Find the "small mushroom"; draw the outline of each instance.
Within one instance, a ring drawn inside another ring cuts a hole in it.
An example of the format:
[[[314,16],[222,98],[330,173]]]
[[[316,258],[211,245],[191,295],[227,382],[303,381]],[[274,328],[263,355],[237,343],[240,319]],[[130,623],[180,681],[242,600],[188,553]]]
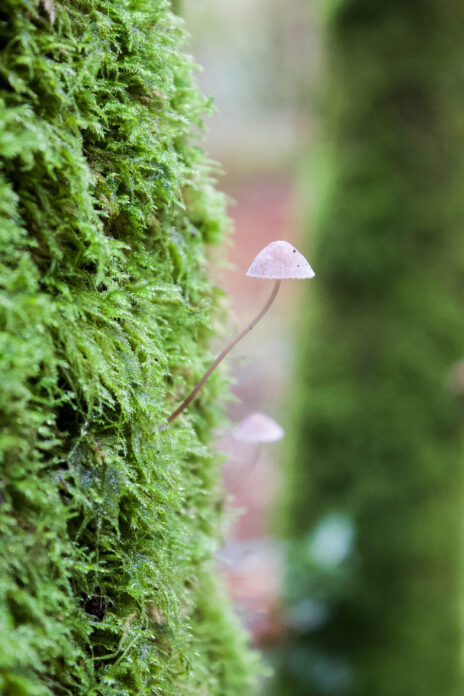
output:
[[[232,483],[232,490],[235,490],[235,483],[242,478],[243,471],[246,467],[248,474],[257,462],[260,456],[262,448],[265,443],[278,441],[284,437],[284,429],[273,419],[261,412],[255,412],[250,414],[238,423],[233,433],[233,437],[236,441],[250,443],[257,445],[256,451],[251,461],[240,468]]]
[[[246,274],[251,277],[282,280],[283,279],[299,279],[312,278],[316,275],[305,257],[286,241],[275,241],[266,246],[255,258]]]
[[[250,414],[240,422],[236,427],[233,434],[234,439],[242,442],[255,443],[262,443],[278,441],[284,436],[284,430],[276,421],[263,413],[259,412],[255,412]]]
[[[256,256],[247,272],[247,276],[265,279],[274,279],[275,283],[272,292],[265,305],[257,315],[222,351],[190,393],[175,411],[167,419],[168,424],[172,423],[192,401],[211,374],[238,342],[248,334],[266,313],[274,301],[283,279],[296,279],[311,278],[316,275],[305,257],[286,241],[276,241],[269,244]]]

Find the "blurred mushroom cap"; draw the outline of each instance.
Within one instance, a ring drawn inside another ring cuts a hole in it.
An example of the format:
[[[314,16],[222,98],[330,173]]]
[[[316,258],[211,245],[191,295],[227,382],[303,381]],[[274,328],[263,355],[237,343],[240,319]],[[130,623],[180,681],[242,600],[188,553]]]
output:
[[[252,277],[272,279],[288,279],[292,278],[301,279],[314,277],[315,273],[306,259],[298,250],[286,241],[273,241],[260,251],[251,264],[246,275]]]
[[[233,434],[234,439],[245,442],[258,443],[270,442],[280,440],[284,435],[284,430],[276,421],[262,413],[255,412],[250,414],[239,423],[236,427]]]

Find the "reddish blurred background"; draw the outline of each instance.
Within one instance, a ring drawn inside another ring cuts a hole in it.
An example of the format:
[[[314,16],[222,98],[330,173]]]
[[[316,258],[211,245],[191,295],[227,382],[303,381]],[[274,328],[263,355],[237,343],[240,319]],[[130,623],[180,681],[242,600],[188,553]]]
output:
[[[192,39],[190,47],[195,59],[203,68],[198,78],[205,93],[213,97],[218,112],[207,122],[206,149],[225,171],[219,187],[232,199],[229,211],[236,229],[226,254],[233,267],[216,273],[216,283],[229,294],[232,312],[229,328],[230,336],[245,325],[261,308],[272,288],[272,283],[246,277],[246,271],[255,255],[272,240],[284,239],[299,247],[302,200],[296,186],[299,157],[308,135],[308,105],[301,102],[301,94],[308,94],[307,85],[320,69],[317,24],[300,3],[283,3],[277,0],[222,0],[221,4],[208,0],[184,0],[184,13]],[[227,543],[218,556],[219,567],[226,576],[237,608],[258,643],[270,642],[282,629],[278,607],[282,571],[281,550],[273,535],[273,505],[279,490],[279,469],[285,466],[285,440],[264,446],[254,464],[256,447],[233,440],[232,431],[220,435],[218,447],[227,457],[224,475],[233,522],[227,533]],[[292,363],[292,328],[298,314],[299,281],[285,282],[275,303],[265,318],[228,358],[228,368],[235,382],[233,392],[237,399],[229,404],[228,415],[233,424],[253,411],[262,411],[285,425],[285,406],[290,396],[287,392]]]

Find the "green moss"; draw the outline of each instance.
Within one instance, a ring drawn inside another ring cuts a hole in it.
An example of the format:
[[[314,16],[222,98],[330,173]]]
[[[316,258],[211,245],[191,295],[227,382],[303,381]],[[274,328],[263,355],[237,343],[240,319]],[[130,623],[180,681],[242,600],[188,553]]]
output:
[[[218,467],[210,446],[211,429],[218,421],[218,399],[225,387],[220,377],[213,378],[179,423],[162,433],[158,427],[208,365],[212,318],[218,315],[220,293],[208,281],[205,246],[218,242],[227,228],[223,197],[214,190],[210,165],[191,137],[208,105],[192,81],[192,65],[180,49],[184,28],[165,0],[75,0],[71,1],[3,0],[0,10],[0,383],[0,692],[6,696],[173,694],[244,694],[253,689],[254,661],[228,605],[205,570],[217,542],[222,503]]]

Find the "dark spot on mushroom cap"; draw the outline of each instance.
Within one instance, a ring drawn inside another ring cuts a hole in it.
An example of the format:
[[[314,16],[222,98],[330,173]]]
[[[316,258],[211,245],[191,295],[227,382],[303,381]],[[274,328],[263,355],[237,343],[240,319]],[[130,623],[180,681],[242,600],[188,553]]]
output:
[[[296,253],[296,249],[293,249],[293,253]]]

